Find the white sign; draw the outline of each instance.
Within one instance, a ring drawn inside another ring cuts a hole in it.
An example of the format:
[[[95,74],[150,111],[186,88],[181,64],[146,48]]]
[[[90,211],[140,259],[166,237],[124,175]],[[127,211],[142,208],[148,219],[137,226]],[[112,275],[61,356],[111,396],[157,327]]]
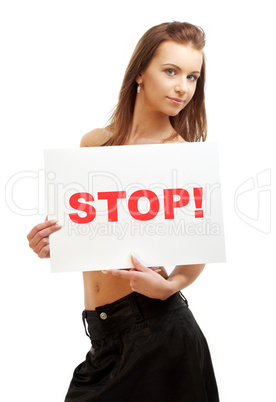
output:
[[[171,143],[167,144],[134,145],[54,150],[45,150],[46,188],[49,219],[57,219],[64,227],[50,236],[51,270],[57,272],[101,270],[111,268],[132,268],[130,253],[135,252],[150,266],[167,266],[191,264],[221,262],[225,261],[225,251],[217,148],[215,143]]]

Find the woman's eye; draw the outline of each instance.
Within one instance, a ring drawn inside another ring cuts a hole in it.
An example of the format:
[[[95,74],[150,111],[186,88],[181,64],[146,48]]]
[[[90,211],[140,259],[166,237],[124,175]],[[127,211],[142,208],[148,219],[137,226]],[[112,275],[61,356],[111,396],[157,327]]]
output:
[[[200,77],[197,76],[191,75],[187,77],[190,81],[198,81],[196,80]]]
[[[171,69],[167,69],[166,71],[165,69],[166,74],[170,76],[176,75],[175,74],[175,70]]]

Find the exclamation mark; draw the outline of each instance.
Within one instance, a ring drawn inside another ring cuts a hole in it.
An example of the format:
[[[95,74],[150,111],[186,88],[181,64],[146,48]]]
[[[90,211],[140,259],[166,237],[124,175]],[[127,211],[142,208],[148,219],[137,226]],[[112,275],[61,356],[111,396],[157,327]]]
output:
[[[200,188],[195,188],[193,189],[195,204],[197,210],[195,210],[195,218],[203,218],[203,210],[201,209],[202,207],[202,194],[203,190],[201,186]]]

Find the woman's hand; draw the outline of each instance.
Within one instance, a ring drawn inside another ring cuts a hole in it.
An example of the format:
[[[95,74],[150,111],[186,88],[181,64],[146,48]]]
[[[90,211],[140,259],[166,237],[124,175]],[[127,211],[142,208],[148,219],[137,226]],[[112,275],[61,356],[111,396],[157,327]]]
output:
[[[138,259],[131,255],[131,259],[134,266],[134,268],[128,271],[120,269],[119,270],[115,269],[103,271],[121,278],[129,279],[131,287],[133,291],[144,295],[150,298],[165,300],[167,298],[171,295],[170,283],[160,275],[154,267],[150,268],[143,265]]]
[[[49,220],[47,215],[44,222],[38,224],[34,227],[32,229],[27,236],[29,243],[30,248],[41,258],[50,258],[49,235],[59,230],[62,227],[56,223],[58,222],[54,220]]]

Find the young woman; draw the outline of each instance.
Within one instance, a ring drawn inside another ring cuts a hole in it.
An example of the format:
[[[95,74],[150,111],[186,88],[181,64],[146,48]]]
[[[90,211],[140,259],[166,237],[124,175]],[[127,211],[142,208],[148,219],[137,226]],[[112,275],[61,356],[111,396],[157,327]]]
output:
[[[176,266],[173,272],[168,276],[164,267],[147,267],[137,257],[132,256],[133,269],[83,272],[85,301],[83,320],[87,335],[91,338],[92,346],[84,361],[75,370],[65,401],[142,402],[152,401],[181,402],[218,402],[219,397],[211,359],[207,343],[188,306],[187,301],[180,291],[192,283],[203,270],[204,265],[190,265]],[[204,102],[205,60],[203,50],[205,43],[204,33],[199,27],[186,23],[175,22],[161,24],[148,30],[139,41],[127,68],[120,93],[118,104],[108,127],[91,131],[82,138],[81,147],[195,141],[204,141],[206,137],[206,119]],[[58,224],[47,220],[34,227],[28,235],[29,245],[40,258],[49,258],[49,235],[59,229]]]

